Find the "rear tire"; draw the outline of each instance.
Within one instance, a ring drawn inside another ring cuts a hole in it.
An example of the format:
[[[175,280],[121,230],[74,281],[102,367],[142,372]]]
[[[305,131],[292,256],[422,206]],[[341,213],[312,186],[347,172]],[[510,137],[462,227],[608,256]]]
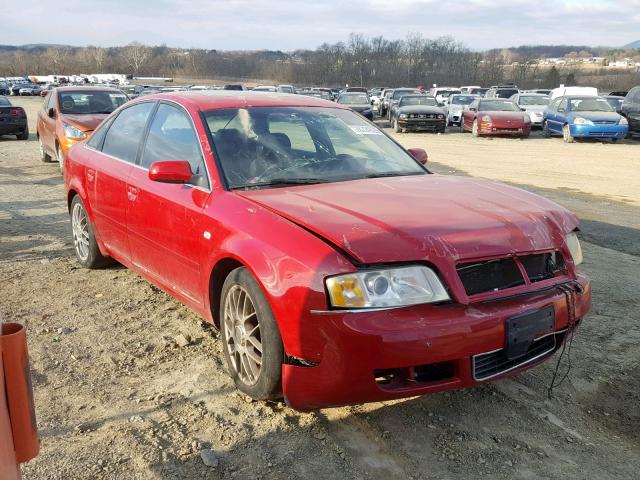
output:
[[[29,131],[28,126],[21,134],[17,135],[17,139],[20,140],[28,140],[29,138]]]
[[[246,268],[241,267],[232,271],[225,280],[222,288],[219,315],[223,349],[229,373],[238,389],[255,400],[265,400],[282,397],[282,367],[284,356],[284,349],[278,327],[268,302],[257,281]]]
[[[100,251],[95,238],[94,229],[82,201],[77,194],[72,201],[70,209],[72,232],[75,254],[80,264],[87,268],[92,269],[102,268],[111,264],[111,259],[102,255]]]
[[[543,137],[548,138],[550,138],[551,137],[551,133],[549,129],[547,121],[545,120],[542,125],[542,133]]]

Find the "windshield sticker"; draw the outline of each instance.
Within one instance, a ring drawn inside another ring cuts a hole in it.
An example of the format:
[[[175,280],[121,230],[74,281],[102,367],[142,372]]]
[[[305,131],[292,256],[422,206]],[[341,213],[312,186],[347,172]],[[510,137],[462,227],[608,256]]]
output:
[[[362,125],[364,126],[350,126],[351,130],[355,133],[359,135],[382,135],[382,132],[376,128],[372,126],[366,125]]]

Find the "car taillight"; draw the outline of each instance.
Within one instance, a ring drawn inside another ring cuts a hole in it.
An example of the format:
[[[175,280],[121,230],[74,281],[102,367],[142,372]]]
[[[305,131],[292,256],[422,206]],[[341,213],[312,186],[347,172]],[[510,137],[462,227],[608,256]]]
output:
[[[15,108],[10,110],[10,115],[13,116],[24,116],[25,114],[24,110],[21,108]]]

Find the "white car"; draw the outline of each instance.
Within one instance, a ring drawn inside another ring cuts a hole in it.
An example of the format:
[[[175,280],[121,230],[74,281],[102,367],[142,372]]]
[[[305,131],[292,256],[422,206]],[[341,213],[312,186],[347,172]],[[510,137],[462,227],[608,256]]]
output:
[[[518,93],[509,98],[512,101],[529,115],[531,121],[531,125],[537,127],[542,127],[543,113],[550,101],[550,97],[548,95],[532,93]]]
[[[468,94],[473,90],[483,88],[480,86],[472,85],[474,86],[464,86],[460,87],[460,93],[463,94]]]
[[[449,97],[449,104],[444,108],[447,113],[447,126],[454,125],[460,125],[462,118],[463,111],[475,100],[480,97],[479,95],[463,94],[454,94]]]
[[[255,92],[270,92],[274,93],[278,91],[277,87],[273,86],[259,85],[260,86],[256,86],[253,90]]]
[[[291,85],[278,85],[277,87],[277,91],[281,93],[294,94],[295,92],[295,90],[293,86]]]
[[[454,94],[460,94],[461,90],[457,88],[449,87],[435,87],[430,89],[428,95],[435,97],[437,102],[441,106],[446,106],[449,102],[449,97]]]

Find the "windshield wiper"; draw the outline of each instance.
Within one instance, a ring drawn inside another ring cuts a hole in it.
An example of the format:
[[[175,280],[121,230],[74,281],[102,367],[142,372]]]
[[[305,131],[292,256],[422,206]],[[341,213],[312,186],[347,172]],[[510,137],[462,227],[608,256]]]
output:
[[[248,189],[266,187],[276,187],[294,185],[306,185],[323,183],[327,183],[329,181],[325,179],[315,178],[295,178],[291,179],[283,178],[276,178],[266,181],[253,183],[232,187],[232,189]]]
[[[421,175],[427,173],[425,172],[421,171],[418,171],[414,172],[384,172],[369,174],[364,177],[367,178],[377,178],[390,177],[398,176]]]

